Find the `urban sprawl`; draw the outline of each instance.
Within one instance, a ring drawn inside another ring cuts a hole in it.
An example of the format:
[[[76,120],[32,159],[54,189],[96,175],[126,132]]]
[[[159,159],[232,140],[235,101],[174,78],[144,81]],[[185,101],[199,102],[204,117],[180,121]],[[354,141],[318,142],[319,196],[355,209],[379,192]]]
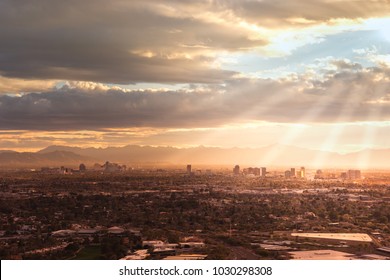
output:
[[[82,163],[78,168],[59,167],[55,168],[44,167],[38,170],[14,170],[0,171],[0,259],[119,259],[130,260],[153,259],[390,259],[390,172],[374,170],[313,170],[302,167],[293,167],[288,170],[262,167],[196,167],[190,164],[179,167],[129,167],[119,164],[107,162],[88,167]]]

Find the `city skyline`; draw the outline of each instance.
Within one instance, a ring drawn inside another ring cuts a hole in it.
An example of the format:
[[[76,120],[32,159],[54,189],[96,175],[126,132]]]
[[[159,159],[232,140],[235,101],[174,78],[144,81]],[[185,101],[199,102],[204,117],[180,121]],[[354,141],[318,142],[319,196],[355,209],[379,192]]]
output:
[[[112,1],[108,4],[103,1],[10,1],[0,1],[0,120],[0,150],[36,151],[51,145],[63,145],[85,147],[101,147],[135,145],[186,147],[207,146],[228,148],[233,147],[260,148],[276,143],[343,154],[369,149],[390,149],[390,54],[390,1],[329,1],[321,0],[286,3],[282,1],[174,1]]]

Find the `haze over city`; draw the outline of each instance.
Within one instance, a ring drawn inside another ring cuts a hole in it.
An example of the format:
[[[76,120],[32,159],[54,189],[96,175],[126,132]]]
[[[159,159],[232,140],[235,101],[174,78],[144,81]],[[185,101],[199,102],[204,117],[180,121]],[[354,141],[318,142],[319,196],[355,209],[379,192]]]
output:
[[[2,0],[0,7],[0,149],[6,150],[35,152],[51,145],[62,145],[84,147],[115,147],[129,145],[171,146],[181,148],[204,146],[228,148],[258,148],[278,144],[344,154],[368,149],[385,150],[390,149],[390,97],[389,93],[390,35],[389,1],[267,1],[125,1],[119,0],[109,1],[12,1]]]
[[[350,260],[390,260],[390,0],[307,0],[293,1],[271,0],[168,0],[164,1],[116,0],[0,0],[0,260]],[[257,267],[241,263],[213,268],[214,275],[272,275],[273,266]],[[133,275],[124,265],[118,275]],[[51,273],[81,269],[53,268]],[[326,266],[326,270],[341,273],[339,269]],[[329,278],[314,268],[316,274]],[[374,269],[365,270],[371,276]]]

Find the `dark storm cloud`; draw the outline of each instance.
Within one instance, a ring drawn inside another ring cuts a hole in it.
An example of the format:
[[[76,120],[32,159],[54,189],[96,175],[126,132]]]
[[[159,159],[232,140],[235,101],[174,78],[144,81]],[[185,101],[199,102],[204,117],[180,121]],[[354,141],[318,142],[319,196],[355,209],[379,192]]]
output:
[[[384,15],[389,12],[389,1],[331,1],[319,0],[287,1],[274,0],[252,1],[247,0],[239,1],[222,0],[208,1],[183,1],[171,0],[163,1],[117,0],[109,1],[97,0],[69,1],[49,0],[0,0],[0,75],[6,77],[32,79],[83,80],[124,84],[142,82],[171,83],[211,83],[220,82],[231,77],[235,73],[211,67],[215,54],[220,51],[241,51],[263,46],[268,43],[268,39],[258,31],[242,23],[253,23],[260,27],[273,28],[294,27],[293,18],[303,18],[308,20],[310,24],[319,24],[335,18],[352,19]]]
[[[67,1],[25,0],[11,1],[1,0],[0,5],[0,74],[7,77],[38,79],[52,79],[85,80],[118,83],[150,82],[171,83],[197,82],[204,83],[219,82],[231,76],[233,72],[210,68],[211,59],[208,55],[207,50],[235,50],[257,46],[266,43],[262,40],[249,39],[248,34],[240,33],[233,29],[222,28],[218,23],[205,22],[189,15],[170,14],[161,6],[159,1],[90,1]]]
[[[79,83],[48,92],[27,94],[19,96],[0,96],[0,129],[17,130],[21,129],[36,130],[96,130],[108,128],[146,127],[175,128],[211,127],[229,123],[259,121],[284,122],[338,122],[361,121],[384,121],[390,118],[390,104],[389,100],[390,84],[386,78],[389,68],[362,68],[356,64],[334,61],[330,61],[332,65],[339,65],[343,70],[339,72],[330,71],[317,79],[303,75],[296,79],[282,79],[278,80],[239,78],[230,80],[224,85],[202,86],[192,86],[185,90],[171,91],[127,91],[116,88],[109,89],[103,86]]]

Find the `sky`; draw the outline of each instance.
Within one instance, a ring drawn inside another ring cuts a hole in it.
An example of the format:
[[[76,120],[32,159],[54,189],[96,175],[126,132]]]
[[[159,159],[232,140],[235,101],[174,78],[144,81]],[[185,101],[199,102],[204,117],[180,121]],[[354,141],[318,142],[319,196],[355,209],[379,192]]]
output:
[[[307,0],[293,1],[271,0],[205,0],[201,1],[175,0],[158,1],[124,0],[105,1],[101,0],[0,0],[0,150],[35,151],[50,145],[66,145],[88,147],[122,146],[131,144],[142,145],[188,147],[196,146],[241,147],[261,147],[277,143],[320,150],[346,153],[368,149],[389,149],[390,143],[390,0]]]

